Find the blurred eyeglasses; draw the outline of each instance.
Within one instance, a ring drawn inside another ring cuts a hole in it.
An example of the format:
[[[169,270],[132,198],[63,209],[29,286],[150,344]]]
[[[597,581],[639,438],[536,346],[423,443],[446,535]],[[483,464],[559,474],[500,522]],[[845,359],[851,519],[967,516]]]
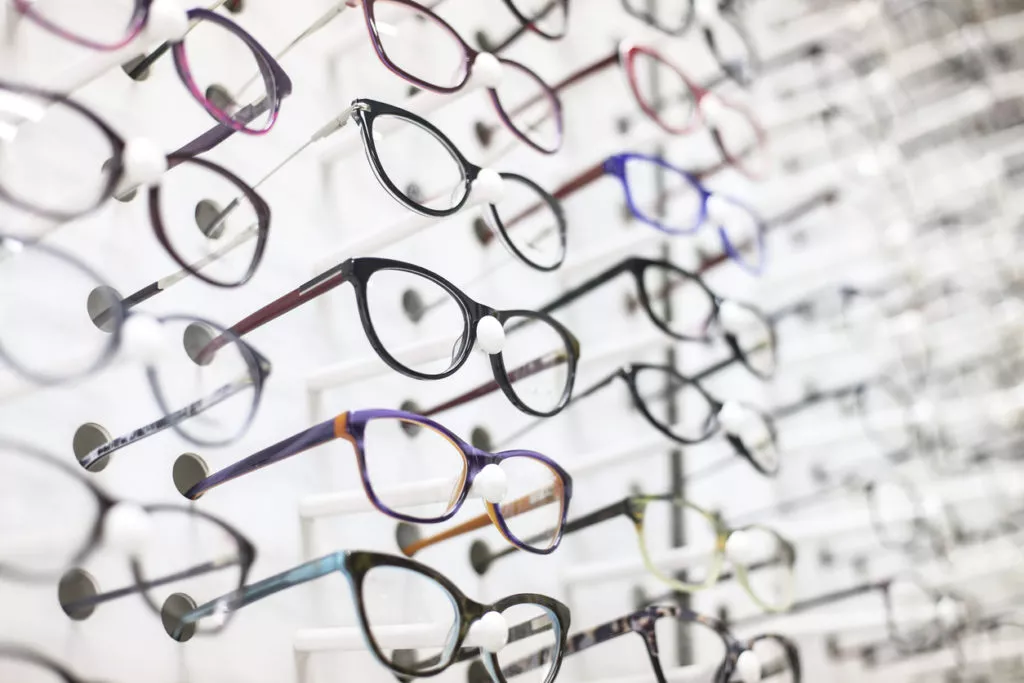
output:
[[[681,679],[724,683],[739,680],[739,661],[753,657],[763,680],[791,683],[800,683],[800,663],[794,646],[779,636],[761,636],[746,642],[737,639],[724,624],[715,619],[676,605],[659,604],[650,606],[596,627],[569,635],[563,655],[582,653],[592,647],[624,636],[634,643],[638,659],[643,660],[641,653],[646,653],[651,669],[651,678],[658,683]],[[508,679],[526,674],[529,679],[537,678],[536,670],[547,666],[548,658],[545,652],[527,652],[517,659],[502,666],[503,676]],[[484,667],[475,663],[468,670],[468,683],[489,683],[488,673]],[[692,645],[684,650],[676,646],[682,641]]]
[[[59,600],[62,610],[73,620],[87,619],[101,604],[138,594],[158,617],[176,590],[207,591],[216,596],[218,591],[235,590],[243,584],[257,553],[251,542],[233,527],[215,517],[191,507],[160,504],[135,505],[110,496],[67,464],[28,444],[3,439],[0,445],[2,479],[2,507],[13,514],[3,514],[3,549],[0,553],[0,568],[8,580],[53,584],[60,578]],[[103,577],[95,577],[85,569],[94,555],[107,546],[130,553],[131,584],[103,591]],[[121,520],[129,516],[146,530],[141,538],[129,538]],[[63,586],[74,576],[88,577],[89,590],[67,591]],[[69,513],[57,519],[46,513],[58,508]]]

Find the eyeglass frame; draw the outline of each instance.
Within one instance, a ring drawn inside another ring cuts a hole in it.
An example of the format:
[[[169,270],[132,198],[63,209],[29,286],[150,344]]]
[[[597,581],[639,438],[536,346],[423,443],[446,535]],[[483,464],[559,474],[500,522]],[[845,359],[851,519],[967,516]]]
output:
[[[572,497],[573,484],[570,474],[552,459],[538,452],[527,450],[509,450],[494,454],[477,448],[437,422],[407,411],[386,409],[348,411],[280,441],[201,479],[182,494],[193,502],[216,487],[336,439],[343,439],[352,445],[360,472],[360,481],[368,500],[381,513],[401,521],[418,524],[435,524],[449,520],[458,513],[467,498],[475,477],[489,464],[500,465],[503,459],[525,457],[545,465],[561,479],[560,522],[547,549],[528,546],[511,532],[501,510],[502,505],[511,506],[522,501],[518,500],[494,504],[484,501],[488,512],[475,520],[493,523],[505,539],[516,547],[537,554],[550,554],[558,547]],[[436,517],[422,517],[401,513],[386,506],[374,491],[367,466],[364,438],[367,423],[375,419],[389,419],[432,430],[448,440],[463,456],[465,469],[462,478],[461,492],[448,511]],[[445,537],[429,542],[417,541],[413,550],[403,547],[402,552],[409,557],[422,548],[455,535],[447,532]],[[546,502],[527,498],[528,505],[536,507]],[[516,510],[514,514],[527,513],[531,509]]]
[[[528,414],[543,417],[554,415],[569,401],[574,383],[580,350],[579,342],[571,332],[555,319],[545,314],[527,310],[497,310],[476,302],[443,277],[423,267],[397,260],[374,257],[361,257],[347,259],[239,321],[228,330],[239,338],[250,332],[346,282],[351,282],[355,291],[360,319],[367,338],[377,355],[392,369],[406,376],[422,380],[442,379],[456,373],[468,360],[476,341],[477,325],[483,318],[492,317],[502,324],[510,319],[525,318],[545,323],[557,332],[564,343],[567,354],[563,360],[567,367],[567,382],[558,406],[549,411],[540,411],[527,406],[515,393],[501,352],[489,355],[494,382],[517,409]],[[458,357],[448,369],[440,373],[425,373],[403,365],[388,352],[375,331],[367,302],[366,289],[369,277],[380,270],[398,270],[418,275],[444,289],[461,307],[465,324],[462,348]],[[213,352],[219,347],[220,343],[216,338],[207,348]]]
[[[481,655],[490,671],[500,673],[500,666],[494,653],[478,648],[461,648],[473,623],[492,611],[500,612],[516,604],[538,604],[554,616],[553,625],[557,628],[556,647],[559,653],[564,649],[571,617],[569,609],[557,600],[538,594],[516,594],[488,605],[469,599],[444,575],[425,565],[403,557],[367,551],[340,551],[310,561],[210,601],[179,617],[176,624],[167,624],[168,635],[179,643],[188,640],[184,627],[218,611],[232,612],[281,591],[338,572],[347,579],[360,626],[370,650],[381,665],[396,674],[415,678],[436,675],[454,663]],[[453,599],[453,607],[459,628],[448,650],[447,662],[443,657],[436,657],[440,666],[430,670],[406,668],[388,660],[373,636],[362,593],[363,582],[368,572],[377,567],[394,567],[418,574],[434,581]],[[557,673],[557,664],[552,671]],[[504,682],[496,676],[498,683]]]

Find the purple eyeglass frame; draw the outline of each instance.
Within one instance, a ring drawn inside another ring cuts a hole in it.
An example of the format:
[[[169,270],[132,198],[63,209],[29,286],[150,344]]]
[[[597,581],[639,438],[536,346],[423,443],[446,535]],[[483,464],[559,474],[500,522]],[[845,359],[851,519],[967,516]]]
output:
[[[410,556],[422,548],[463,532],[488,525],[492,521],[507,540],[519,549],[538,554],[549,554],[559,546],[572,495],[572,477],[550,457],[530,450],[509,450],[491,454],[475,447],[435,421],[417,414],[394,409],[371,409],[358,411],[349,411],[302,431],[213,473],[191,486],[183,495],[191,500],[196,500],[218,486],[336,439],[344,439],[352,444],[359,465],[361,482],[368,499],[381,513],[402,521],[417,524],[432,524],[447,521],[459,511],[467,497],[476,476],[489,464],[499,464],[508,458],[527,458],[544,464],[561,479],[562,492],[560,521],[550,545],[540,549],[519,539],[510,531],[501,510],[517,500],[487,506],[493,509],[493,516],[483,515],[439,535],[422,540],[402,551]],[[382,418],[399,420],[433,430],[449,440],[466,458],[461,492],[447,513],[434,517],[415,517],[387,508],[374,491],[367,468],[364,439],[366,425],[369,421]]]
[[[277,119],[282,100],[291,94],[293,86],[290,78],[270,53],[250,34],[230,19],[205,8],[192,8],[185,13],[189,21],[209,21],[230,32],[244,43],[252,52],[258,64],[270,101],[266,103],[266,108],[256,107],[247,112],[248,107],[241,109],[244,114],[236,119],[215,104],[200,91],[193,77],[184,45],[184,39],[164,43],[132,68],[132,74],[139,73],[147,69],[168,50],[172,51],[176,70],[183,83],[193,97],[217,122],[233,131],[253,135],[263,135],[270,131]],[[34,10],[32,0],[13,0],[16,10],[52,33],[70,42],[96,50],[109,51],[124,47],[138,36],[145,26],[153,0],[136,0],[133,18],[126,36],[118,43],[108,45],[85,39],[58,26]],[[245,124],[268,109],[270,113],[266,126],[261,129],[250,129]]]

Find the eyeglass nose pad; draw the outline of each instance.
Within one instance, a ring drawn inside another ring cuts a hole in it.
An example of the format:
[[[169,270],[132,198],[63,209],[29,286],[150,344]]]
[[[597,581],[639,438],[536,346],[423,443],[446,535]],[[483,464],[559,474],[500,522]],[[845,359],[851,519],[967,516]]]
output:
[[[147,41],[155,42],[162,41],[177,42],[183,40],[189,29],[189,22],[187,14],[178,3],[173,0],[154,0],[149,9],[145,30],[145,37]]]
[[[493,654],[500,652],[508,642],[509,636],[509,627],[507,621],[501,613],[494,611],[489,611],[471,625],[468,637],[473,642]]]
[[[506,339],[505,332],[500,322],[492,316],[485,316],[478,321],[477,326],[477,343],[480,349],[491,355],[499,353],[503,350]]]
[[[501,503],[507,494],[508,482],[506,473],[497,465],[492,463],[485,466],[474,478],[472,486],[472,492],[477,494],[487,502],[496,505]]]
[[[762,667],[759,657],[751,650],[744,650],[737,659],[736,670],[742,683],[759,683],[762,678]]]
[[[153,526],[151,518],[146,511],[135,503],[119,502],[105,515],[103,530],[103,540],[106,545],[130,557],[134,557],[139,555],[153,534]]]
[[[472,67],[472,72],[470,76],[470,81],[473,86],[492,89],[499,87],[503,79],[503,66],[496,56],[488,52],[481,52],[476,57]]]

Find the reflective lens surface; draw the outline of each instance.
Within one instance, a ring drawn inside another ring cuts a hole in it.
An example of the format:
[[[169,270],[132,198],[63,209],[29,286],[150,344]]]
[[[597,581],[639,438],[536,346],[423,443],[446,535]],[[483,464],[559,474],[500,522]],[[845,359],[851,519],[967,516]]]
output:
[[[465,48],[460,38],[432,14],[407,3],[391,0],[378,0],[372,4],[373,22],[385,60],[403,76],[417,80],[435,88],[450,89],[458,87],[465,83],[468,76],[468,62]]]
[[[427,426],[415,426],[415,439],[404,438],[403,432],[418,423],[407,422],[394,418],[374,418],[366,423],[364,434],[365,465],[371,491],[383,507],[391,511],[426,521],[437,519],[450,512],[455,506],[463,489],[466,473],[466,462],[462,453],[447,436]],[[410,494],[410,489],[415,485],[416,494]]]
[[[699,227],[704,208],[704,195],[700,188],[690,177],[671,166],[652,158],[629,155],[624,159],[623,170],[630,210],[640,219],[651,223],[667,231],[684,233],[691,232]]]
[[[562,480],[558,473],[541,460],[526,456],[517,456],[504,459],[499,465],[507,477],[508,489],[503,501],[496,507],[503,518],[512,536],[529,547],[539,550],[545,550],[551,547],[558,538],[565,502],[565,493]]]
[[[696,103],[694,91],[676,68],[652,53],[637,50],[632,53],[628,68],[630,81],[642,107],[652,116],[658,124],[673,133],[678,133],[692,126]]]
[[[53,465],[49,460],[21,450],[15,445],[0,442],[0,566],[4,571],[31,578],[58,577],[89,544],[100,514],[99,502],[85,484],[72,473]],[[49,513],[58,509],[67,511],[66,515],[55,515]]]
[[[206,518],[191,514],[185,509],[154,509],[147,512],[153,527],[153,537],[144,546],[137,560],[138,581],[153,584],[145,592],[146,598],[159,609],[182,602],[202,605],[238,589],[242,583],[242,568],[237,541],[226,529]],[[216,632],[221,629],[229,615],[225,608],[195,623],[196,631]]]
[[[696,589],[717,578],[722,565],[721,557],[717,550],[717,532],[712,522],[700,512],[677,500],[666,500],[654,499],[644,503],[642,522],[641,548],[648,570],[663,580],[680,582],[685,586]],[[681,519],[686,531],[686,544],[684,549],[672,548],[669,543],[675,519]],[[665,558],[678,556],[679,562]],[[674,564],[682,569],[669,569]]]
[[[570,376],[571,350],[558,330],[542,318],[516,315],[504,322],[505,344],[502,350],[502,360],[513,391],[518,398],[533,411],[547,413],[556,410],[566,399]]]
[[[174,429],[187,439],[198,444],[210,445],[231,443],[246,431],[255,411],[257,398],[255,360],[246,346],[234,338],[211,355],[203,352],[211,342],[226,333],[220,328],[191,318],[173,317],[165,319],[161,329],[165,346],[160,356],[148,367],[158,400],[166,415],[175,416]]]
[[[11,240],[2,240],[0,244],[0,362],[37,383],[53,383],[81,376],[97,368],[113,351],[117,338],[96,328],[89,313],[90,307],[108,312],[107,329],[118,330],[124,315],[115,293],[75,261],[44,246],[33,247]]]
[[[697,385],[666,368],[644,367],[635,373],[636,388],[646,413],[675,439],[685,443],[693,443],[705,440],[715,433],[719,428],[716,409],[707,396]],[[674,396],[676,403],[676,418],[672,418],[668,413],[668,396]]]
[[[547,270],[558,266],[565,258],[566,243],[562,220],[554,200],[540,194],[539,188],[525,178],[512,174],[503,173],[503,195],[500,203],[487,205],[483,212],[491,227],[512,249],[515,254],[531,266]]]
[[[518,63],[502,59],[502,76],[500,84],[494,91],[498,106],[512,127],[524,137],[543,151],[551,153],[557,151],[561,144],[561,113],[556,96],[537,76]]]
[[[200,102],[214,118],[230,120],[245,130],[254,133],[264,132],[271,127],[278,105],[274,80],[266,60],[252,49],[241,36],[220,23],[207,19],[195,23],[182,42],[192,83],[202,98]]]
[[[247,189],[239,182],[199,163],[184,162],[164,176],[158,190],[156,206],[164,233],[174,258],[181,264],[215,283],[227,286],[243,284],[250,275],[261,244],[260,219],[256,207],[247,195]]]
[[[680,617],[662,616],[655,621],[655,635],[657,643],[658,659],[667,680],[711,681],[715,679],[715,674],[727,659],[727,650],[725,640],[715,630],[699,622]],[[685,667],[686,671],[678,671]]]
[[[535,604],[512,605],[503,611],[502,615],[509,626],[509,642],[498,654],[499,666],[505,678],[518,681],[535,681],[539,683],[547,683],[551,677],[559,643],[558,623],[554,614],[546,608]]]
[[[56,99],[20,93],[0,88],[0,190],[8,199],[29,210],[60,218],[72,218],[94,209],[109,196],[117,166],[111,163],[118,151],[104,130],[81,111]]]
[[[382,184],[396,199],[414,210],[423,207],[436,211],[448,211],[460,205],[470,189],[461,163],[451,148],[431,131],[404,117],[382,115],[373,120],[373,150],[381,168],[370,162],[377,175],[383,174]]]
[[[387,663],[425,675],[443,669],[451,657],[455,639],[458,634],[458,617],[455,600],[442,585],[423,574],[391,566],[377,566],[366,572],[362,587],[361,595],[368,636]]]
[[[465,356],[467,340],[466,334],[467,318],[461,304],[448,290],[432,280],[411,271],[389,269],[376,271],[368,278],[366,296],[369,317],[375,333],[387,354],[400,364],[415,372],[436,376],[449,371]],[[425,360],[412,344],[434,338],[443,339],[449,351],[439,357]],[[403,310],[403,301],[412,298],[430,304],[430,310],[415,322],[410,322]]]
[[[660,264],[651,264],[644,268],[642,275],[642,285],[647,297],[650,312],[657,323],[670,333],[684,339],[703,339],[707,337],[710,326],[715,314],[715,302],[710,292],[695,276],[680,269]]]

